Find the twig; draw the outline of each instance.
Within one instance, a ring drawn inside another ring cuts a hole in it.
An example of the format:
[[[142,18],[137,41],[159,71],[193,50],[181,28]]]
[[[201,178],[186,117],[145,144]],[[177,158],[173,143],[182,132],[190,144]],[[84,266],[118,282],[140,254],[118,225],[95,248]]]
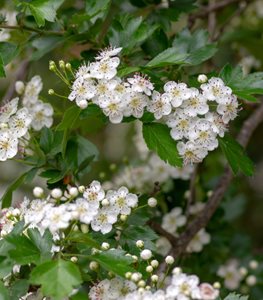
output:
[[[190,192],[189,196],[187,200],[186,213],[187,218],[189,215],[191,205],[195,203],[196,199],[196,191],[195,187],[196,183],[196,179],[198,172],[198,165],[199,164],[195,165],[195,166],[190,178]]]
[[[215,211],[218,207],[233,177],[230,167],[226,167],[225,171],[214,190],[205,207],[199,214],[187,227],[174,244],[174,246],[170,252],[174,257],[178,257],[186,248],[188,244],[200,230],[206,226],[213,215]],[[240,133],[237,138],[238,142],[244,147],[246,147],[254,131],[257,127],[263,120],[263,101],[256,110],[244,123]]]
[[[63,35],[66,33],[63,31],[47,31],[31,27],[27,26],[14,26],[2,24],[1,23],[0,28],[4,29],[15,30],[25,31],[34,32],[39,34],[56,35]]]
[[[217,1],[214,3],[210,5],[203,7],[197,12],[189,16],[189,27],[191,28],[193,25],[196,19],[203,18],[210,14],[211,12],[215,12],[226,7],[227,6],[231,4],[240,2],[240,0],[224,0],[220,1]],[[249,0],[246,2],[251,2],[254,0]]]
[[[209,35],[211,38],[212,41],[212,37],[213,38],[216,27],[216,21],[217,21],[216,17],[216,13],[215,11],[211,11],[208,15],[208,29]],[[215,4],[215,0],[210,0],[209,2],[209,6],[211,6]]]
[[[9,86],[9,87],[6,92],[4,96],[2,101],[3,103],[7,102],[12,99],[13,96],[15,92],[15,82],[19,80],[25,80],[25,79],[27,75],[26,69],[28,68],[29,64],[29,60],[25,60],[21,62],[20,63],[20,67],[17,72],[13,80]]]

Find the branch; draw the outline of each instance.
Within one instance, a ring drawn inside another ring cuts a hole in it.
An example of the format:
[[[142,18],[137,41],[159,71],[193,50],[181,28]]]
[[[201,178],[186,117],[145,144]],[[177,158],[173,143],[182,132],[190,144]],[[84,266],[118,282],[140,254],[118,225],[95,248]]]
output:
[[[205,207],[201,213],[189,224],[185,230],[176,241],[175,245],[169,253],[175,257],[177,257],[182,253],[183,253],[189,243],[199,231],[206,226],[211,218],[218,207],[233,177],[230,167],[226,167],[225,171],[214,190]],[[260,105],[249,118],[245,121],[237,138],[238,142],[244,147],[246,147],[254,131],[257,127],[263,120],[263,101]]]
[[[31,27],[27,26],[13,26],[1,24],[0,27],[0,29],[4,29],[15,30],[25,31],[34,32],[40,34],[57,35],[63,35],[66,33],[63,31],[47,31]]]
[[[212,13],[222,9],[229,5],[233,4],[234,3],[238,3],[241,1],[239,0],[224,0],[220,1],[216,1],[216,2],[204,7],[201,7],[200,11],[197,12],[189,16],[189,27],[192,27],[196,19],[203,18]],[[245,2],[251,2],[254,0],[248,0]]]

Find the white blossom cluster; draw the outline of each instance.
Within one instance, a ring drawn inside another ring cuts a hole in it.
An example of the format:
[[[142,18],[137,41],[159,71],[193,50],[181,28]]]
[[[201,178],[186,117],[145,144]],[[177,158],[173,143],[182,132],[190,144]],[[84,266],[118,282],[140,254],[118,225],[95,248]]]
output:
[[[186,224],[187,220],[186,216],[184,215],[181,207],[175,207],[169,212],[163,216],[162,223],[162,227],[167,231],[175,236],[178,236],[178,229],[182,227]],[[209,234],[204,230],[206,229],[201,229],[190,242],[185,250],[190,253],[195,252],[201,252],[204,246],[210,243],[211,238]],[[166,237],[162,237],[157,240],[156,244],[159,254],[165,255],[171,250],[172,246]],[[194,211],[195,205],[190,208],[190,214],[194,214],[195,210]]]
[[[25,107],[18,109],[18,98],[14,98],[14,99],[4,105],[0,107],[0,161],[6,161],[6,160],[14,157],[20,149],[22,151],[23,147],[26,145],[29,138],[28,130],[32,121],[32,117],[29,112]]]
[[[5,212],[0,220],[1,228],[1,236],[5,235],[10,232],[13,228],[14,223],[18,220],[24,220],[26,225],[39,228],[40,232],[44,232],[45,229],[49,229],[51,233],[55,234],[69,227],[73,221],[82,224],[90,225],[93,231],[99,231],[104,234],[108,233],[112,230],[112,226],[117,222],[119,217],[124,216],[128,216],[133,208],[137,206],[138,200],[137,195],[130,193],[127,188],[123,186],[117,190],[110,190],[105,192],[99,181],[94,181],[87,187],[81,186],[79,188],[72,187],[63,193],[60,189],[56,189],[52,190],[49,196],[45,197],[41,188],[36,188],[34,194],[39,197],[31,201],[25,199],[18,210],[16,218],[14,218],[12,208]]]
[[[71,101],[75,100],[77,105],[82,108],[86,108],[89,101],[97,104],[112,123],[120,123],[124,117],[132,116],[136,118],[141,118],[146,110],[154,114],[155,119],[165,122],[171,129],[171,137],[178,142],[177,146],[179,153],[184,159],[185,164],[189,164],[201,162],[208,153],[218,147],[218,143],[217,136],[223,137],[227,127],[228,123],[236,117],[238,112],[238,103],[237,98],[229,87],[225,86],[224,82],[220,78],[212,77],[206,84],[207,79],[205,75],[201,75],[200,79],[201,85],[199,90],[196,88],[190,88],[184,83],[179,83],[172,81],[165,83],[162,94],[155,90],[153,85],[150,80],[146,76],[135,74],[134,77],[123,80],[116,76],[118,66],[121,60],[116,56],[121,50],[121,48],[109,48],[99,54],[96,58],[96,62],[81,66],[77,71],[75,80],[72,86],[72,91],[68,97]]]
[[[258,262],[254,260],[251,260],[248,265],[248,267],[243,267],[237,259],[229,259],[225,264],[220,266],[217,272],[218,276],[224,279],[224,286],[231,291],[236,290],[240,287],[241,283],[244,282],[248,287],[253,286],[257,283],[257,279],[255,275],[248,272],[250,271],[250,272],[257,269],[258,267]]]
[[[127,186],[129,188],[139,192],[151,192],[153,188],[154,183],[157,182],[161,184],[166,182],[170,179],[178,179],[187,180],[189,179],[194,167],[191,165],[186,165],[181,168],[174,167],[166,163],[162,160],[154,153],[150,153],[148,148],[146,145],[142,135],[142,127],[140,123],[136,123],[135,130],[136,128],[136,133],[133,138],[133,142],[139,155],[136,154],[136,160],[135,164],[131,164],[127,165],[118,172],[111,180],[111,182],[103,183],[107,186],[111,186],[111,187],[123,185]]]
[[[31,127],[37,131],[41,130],[44,126],[48,127],[48,128],[52,126],[53,122],[53,107],[49,103],[45,103],[39,99],[39,95],[43,87],[42,80],[40,76],[36,75],[36,76],[32,77],[30,81],[25,84],[21,81],[17,81],[15,86],[18,94],[21,95],[22,99],[23,106],[27,108],[32,117]]]
[[[179,268],[174,268],[172,277],[168,281],[170,282],[165,289],[156,288],[152,288],[141,281],[137,281],[137,287],[132,281],[128,281],[120,278],[108,279],[103,280],[96,285],[92,287],[89,293],[90,300],[188,300],[192,299],[215,300],[219,295],[219,290],[214,288],[213,286],[207,283],[200,283],[199,278],[194,275],[183,274]]]

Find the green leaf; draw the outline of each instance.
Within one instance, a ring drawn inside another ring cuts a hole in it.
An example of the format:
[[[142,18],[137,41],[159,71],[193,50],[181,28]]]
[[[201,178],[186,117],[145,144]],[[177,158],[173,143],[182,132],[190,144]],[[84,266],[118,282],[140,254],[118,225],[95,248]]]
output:
[[[78,287],[82,282],[81,276],[80,272],[78,268],[74,263],[60,259],[54,261],[49,261],[42,264],[36,267],[32,272],[30,276],[30,281],[32,284],[41,285],[41,290],[43,295],[51,297],[55,300],[60,300],[69,295],[72,291],[74,287]]]
[[[50,150],[53,143],[54,138],[53,133],[51,129],[44,126],[41,131],[40,139],[39,144],[41,148],[44,152],[44,153],[48,153]]]
[[[74,125],[75,122],[78,118],[81,112],[81,110],[78,106],[74,105],[67,109],[64,114],[61,123],[58,124],[56,128],[57,131],[64,130],[66,130],[70,128]]]
[[[230,165],[234,174],[236,175],[239,170],[245,174],[247,176],[252,176],[254,172],[254,167],[253,163],[247,155],[246,155],[244,150],[242,146],[230,136],[225,134],[224,138],[219,138],[219,142],[220,146]]]
[[[92,260],[94,260],[98,262],[101,266],[107,270],[124,277],[126,272],[132,272],[134,271],[133,267],[128,266],[133,263],[133,259],[129,256],[125,256],[125,251],[121,250],[113,249],[115,250],[110,250],[101,252],[91,256]]]
[[[221,71],[219,75],[222,78],[226,85],[228,85],[239,98],[250,101],[256,101],[257,99],[251,95],[255,94],[263,94],[263,72],[258,72],[252,73],[246,76],[244,75],[241,67],[239,66],[232,68],[228,63]]]
[[[188,53],[181,53],[176,50],[176,48],[172,47],[165,50],[152,59],[151,61],[147,63],[146,67],[151,67],[149,68],[156,67],[163,67],[169,65],[175,65],[175,64],[179,65],[184,63],[188,55],[186,54]]]
[[[36,22],[39,27],[41,27],[45,25],[45,21],[54,22],[56,17],[56,11],[60,5],[63,1],[45,0],[32,0],[31,2],[27,3],[23,3],[24,6],[28,7]]]
[[[179,155],[177,148],[177,143],[171,138],[169,128],[165,125],[157,123],[147,123],[143,125],[143,136],[146,143],[149,149],[157,153],[161,159],[173,166],[182,167],[182,159]]]
[[[29,287],[29,284],[27,280],[25,279],[19,279],[21,280],[17,280],[11,285],[10,290],[10,295],[11,299],[19,299],[23,296],[26,295]]]
[[[31,263],[39,264],[40,260],[40,252],[38,248],[34,245],[32,241],[25,236],[11,235],[10,237],[9,235],[5,237],[6,241],[13,246],[13,249],[12,249],[8,252],[11,259],[13,259],[17,264],[24,265]]]
[[[23,174],[19,177],[12,183],[9,185],[1,199],[2,204],[1,208],[10,207],[12,202],[12,195],[14,191],[26,181],[29,179],[31,180],[34,177],[38,170],[37,168],[33,168]]]
[[[30,239],[32,242],[38,249],[40,253],[40,261],[41,263],[51,258],[52,257],[51,250],[53,243],[52,234],[47,230],[45,231],[43,235],[42,236],[37,228],[31,228],[27,230],[27,234]]]
[[[126,54],[130,51],[134,50],[138,46],[142,44],[146,39],[152,35],[154,31],[158,28],[158,25],[149,24],[145,21],[144,21],[142,17],[135,17],[128,14],[123,14],[118,21],[114,21],[109,31],[109,40],[111,45],[123,47],[122,54]]]
[[[226,300],[248,300],[248,296],[242,296],[238,294],[234,293],[229,294],[226,298],[223,299]]]
[[[1,280],[0,282],[0,300],[10,300],[9,294],[7,288],[5,287],[3,282]]]
[[[19,52],[19,48],[17,45],[7,42],[0,42],[0,55],[2,58],[4,66],[5,65],[9,64],[18,54]]]
[[[99,243],[90,236],[89,233],[75,232],[73,231],[69,236],[68,234],[67,239],[72,242],[81,243],[82,243],[90,247],[90,248],[94,247],[95,248],[100,248],[100,243]]]
[[[92,18],[99,14],[99,13],[104,12],[109,8],[110,0],[86,0],[86,5],[85,10],[89,17]]]
[[[149,62],[146,66],[149,67],[160,67],[177,64],[178,65],[197,65],[209,59],[217,52],[216,45],[208,42],[208,33],[203,30],[198,30],[191,34],[189,30],[185,29],[177,35],[173,42],[173,47],[169,48],[165,50],[159,54]]]

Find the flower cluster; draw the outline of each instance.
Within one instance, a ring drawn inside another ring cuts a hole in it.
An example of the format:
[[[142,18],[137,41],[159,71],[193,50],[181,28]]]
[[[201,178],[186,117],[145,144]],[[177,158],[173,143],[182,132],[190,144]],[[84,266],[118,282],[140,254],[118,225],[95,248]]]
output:
[[[19,99],[15,98],[1,107],[0,108],[0,161],[4,161],[8,159],[12,158],[17,154],[18,150],[26,144],[29,137],[28,130],[32,121],[32,117],[29,112],[27,108],[18,109],[18,103]]]
[[[91,288],[89,295],[91,300],[141,300],[150,300],[154,299],[163,300],[169,299],[174,300],[188,300],[192,299],[213,300],[217,298],[220,292],[208,283],[200,283],[199,278],[194,275],[188,275],[182,272],[179,268],[174,268],[172,277],[168,279],[170,282],[165,289],[157,288],[159,289],[151,289],[151,286],[146,286],[145,281],[141,280],[137,282],[137,287],[132,281],[128,281],[120,278],[116,278],[109,280],[107,279],[103,280]]]
[[[53,110],[52,106],[48,103],[44,103],[43,101],[39,99],[39,95],[43,87],[42,80],[40,76],[36,75],[36,76],[32,77],[30,81],[25,84],[21,81],[17,81],[15,86],[18,94],[21,95],[22,99],[23,106],[27,108],[32,117],[31,127],[37,131],[41,130],[44,126],[48,127],[48,128],[52,126],[53,120],[52,115],[53,117]]]
[[[171,137],[178,142],[178,149],[179,153],[184,159],[185,164],[189,164],[201,162],[208,153],[218,147],[218,141],[217,136],[223,137],[229,122],[237,117],[238,107],[237,98],[229,87],[225,86],[224,82],[219,78],[213,77],[207,81],[206,75],[202,75],[198,80],[202,83],[199,90],[196,88],[190,88],[184,83],[179,83],[172,81],[165,83],[163,89],[163,93],[156,91],[150,80],[145,75],[136,74],[131,78],[124,80],[116,76],[118,66],[121,60],[116,56],[121,50],[121,48],[109,48],[102,52],[96,58],[96,62],[81,66],[77,71],[70,95],[68,97],[71,101],[75,100],[77,105],[82,108],[86,108],[89,101],[99,106],[112,123],[120,123],[124,117],[132,116],[136,118],[141,118],[146,110],[154,115],[155,119],[165,122],[171,129]]]
[[[163,216],[162,223],[162,227],[168,232],[176,236],[178,235],[178,230],[186,224],[187,220],[186,216],[184,215],[181,207],[175,207],[169,212]],[[186,251],[190,253],[195,252],[199,252],[203,250],[204,245],[209,244],[211,238],[209,234],[204,230],[206,229],[201,229],[190,242],[187,247]],[[166,255],[172,247],[169,241],[164,237],[158,239],[156,243],[159,253]],[[196,205],[191,206],[189,210],[190,215],[194,215],[198,206]]]
[[[94,231],[99,231],[104,234],[108,233],[112,230],[112,226],[117,222],[119,217],[124,216],[128,216],[133,208],[137,206],[138,200],[137,195],[130,193],[126,187],[122,187],[117,190],[110,190],[105,192],[98,181],[93,181],[87,188],[80,186],[79,188],[71,187],[63,193],[60,189],[53,189],[46,198],[41,188],[35,188],[34,193],[38,198],[31,201],[26,199],[21,203],[20,207],[16,213],[16,219],[13,218],[13,211],[10,207],[7,214],[6,211],[0,221],[2,230],[1,235],[5,235],[10,232],[13,228],[15,221],[20,220],[24,220],[26,225],[39,228],[40,232],[44,232],[45,229],[49,229],[51,233],[55,234],[69,227],[73,221],[82,224],[90,225]]]
[[[220,266],[217,272],[218,276],[224,279],[224,285],[227,289],[231,290],[235,290],[239,288],[241,284],[241,283],[245,283],[248,287],[254,286],[257,282],[257,279],[255,275],[251,273],[251,271],[256,270],[258,267],[258,262],[254,260],[250,261],[247,267],[241,265],[239,261],[236,259],[229,259],[225,264]],[[243,292],[247,293],[247,290]]]

